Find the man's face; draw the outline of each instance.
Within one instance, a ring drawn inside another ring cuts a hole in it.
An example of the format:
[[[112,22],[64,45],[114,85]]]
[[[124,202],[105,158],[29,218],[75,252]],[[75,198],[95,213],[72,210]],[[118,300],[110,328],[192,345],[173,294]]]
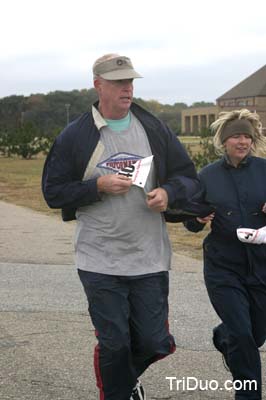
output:
[[[102,78],[97,78],[94,83],[99,96],[99,105],[100,111],[104,117],[111,119],[118,119],[122,118],[127,115],[128,112],[133,99],[133,79],[113,80],[106,80]]]

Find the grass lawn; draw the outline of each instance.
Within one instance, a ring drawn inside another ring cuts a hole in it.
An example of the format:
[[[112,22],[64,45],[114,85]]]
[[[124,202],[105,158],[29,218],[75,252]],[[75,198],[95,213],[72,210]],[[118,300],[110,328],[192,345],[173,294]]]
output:
[[[202,147],[201,144],[202,138],[199,136],[178,136],[179,139],[184,146],[189,150],[189,154],[196,155],[196,154],[201,152],[202,151]]]
[[[59,214],[58,211],[50,210],[43,199],[41,191],[41,177],[44,160],[43,158],[38,158],[30,160],[25,160],[18,158],[8,158],[0,157],[0,200],[31,208],[35,210],[43,212],[47,214]]]
[[[0,200],[12,203],[30,208],[34,210],[42,212],[49,215],[60,216],[60,211],[49,209],[42,196],[41,189],[41,175],[44,162],[44,158],[38,158],[30,160],[24,160],[17,158],[8,158],[0,157]],[[168,230],[172,245],[173,251],[199,259],[202,258],[201,246],[203,237],[206,235],[206,231],[196,234],[187,231],[182,224],[173,224],[167,223]]]

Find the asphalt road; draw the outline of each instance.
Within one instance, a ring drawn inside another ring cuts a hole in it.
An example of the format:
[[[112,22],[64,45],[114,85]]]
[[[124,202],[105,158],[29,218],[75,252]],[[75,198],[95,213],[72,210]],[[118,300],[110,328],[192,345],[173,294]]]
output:
[[[0,400],[97,400],[98,396],[93,369],[93,349],[96,343],[93,328],[87,315],[87,303],[73,263],[72,240],[75,227],[75,223],[64,223],[55,217],[51,217],[17,206],[0,202],[0,388]],[[201,262],[174,253],[170,281],[170,329],[176,338],[177,349],[175,354],[151,366],[142,378],[147,394],[147,400],[194,399],[192,400],[215,399],[228,400],[234,398],[232,391],[224,390],[224,382],[231,378],[230,373],[225,370],[221,358],[212,345],[211,336],[212,327],[219,321],[210,305],[204,285]],[[265,397],[265,373],[266,357],[265,348],[262,352]]]

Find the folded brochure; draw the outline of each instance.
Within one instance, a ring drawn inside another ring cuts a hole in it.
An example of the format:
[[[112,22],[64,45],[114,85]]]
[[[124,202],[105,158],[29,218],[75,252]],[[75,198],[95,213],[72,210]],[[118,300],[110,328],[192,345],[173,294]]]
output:
[[[142,188],[144,188],[149,174],[152,163],[153,157],[153,155],[148,157],[142,158],[138,160],[134,163],[129,166],[126,167],[119,170],[118,174],[126,176],[131,178],[132,180],[132,184],[138,186]]]

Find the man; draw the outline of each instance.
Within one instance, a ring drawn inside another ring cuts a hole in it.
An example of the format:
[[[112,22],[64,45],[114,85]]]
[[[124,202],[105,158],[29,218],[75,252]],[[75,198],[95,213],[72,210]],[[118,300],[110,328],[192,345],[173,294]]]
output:
[[[133,79],[141,77],[134,69],[130,59],[116,54],[108,54],[95,61],[93,68],[94,85],[100,100],[94,105],[91,112],[87,112],[67,126],[56,140],[46,160],[43,175],[43,194],[50,208],[62,208],[63,220],[78,219],[75,243],[76,266],[88,300],[90,316],[94,325],[98,344],[95,349],[95,371],[101,400],[146,400],[144,390],[138,378],[152,363],[174,352],[175,342],[168,329],[168,272],[170,268],[171,250],[164,217],[176,221],[175,209],[182,209],[187,203],[188,195],[198,190],[198,182],[194,166],[181,144],[162,122],[133,102]],[[153,155],[153,159],[146,183],[141,187],[134,185],[130,173],[138,161]]]

